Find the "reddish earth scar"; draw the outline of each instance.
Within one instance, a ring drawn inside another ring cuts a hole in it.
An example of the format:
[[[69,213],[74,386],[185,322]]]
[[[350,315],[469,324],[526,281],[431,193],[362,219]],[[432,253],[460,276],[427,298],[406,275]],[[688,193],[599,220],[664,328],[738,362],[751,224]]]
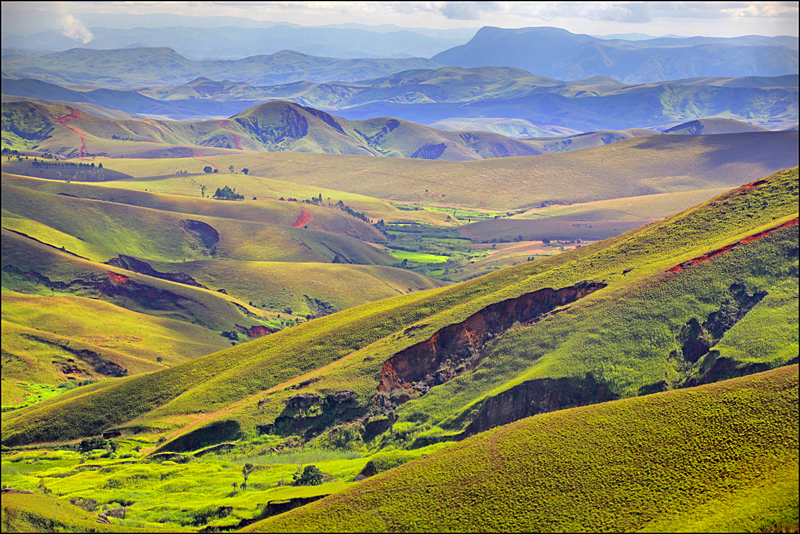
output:
[[[669,273],[678,273],[685,269],[714,258],[742,244],[751,242],[762,238],[782,228],[793,226],[798,224],[798,217],[772,228],[756,233],[741,240],[721,248],[712,251],[693,259],[682,263],[668,270]],[[751,187],[758,185],[758,182],[751,184],[747,184]]]

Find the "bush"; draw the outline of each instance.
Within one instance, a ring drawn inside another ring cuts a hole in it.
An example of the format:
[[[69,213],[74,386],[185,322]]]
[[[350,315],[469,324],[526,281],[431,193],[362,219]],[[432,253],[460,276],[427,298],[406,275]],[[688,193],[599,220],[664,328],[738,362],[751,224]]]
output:
[[[301,473],[298,468],[298,472],[293,475],[293,485],[298,486],[320,485],[322,483],[324,476],[320,470],[315,465],[307,465]]]

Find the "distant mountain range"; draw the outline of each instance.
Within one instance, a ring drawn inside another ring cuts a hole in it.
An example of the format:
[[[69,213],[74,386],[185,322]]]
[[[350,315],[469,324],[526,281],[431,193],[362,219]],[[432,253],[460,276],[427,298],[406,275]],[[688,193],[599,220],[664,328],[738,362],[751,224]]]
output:
[[[597,130],[619,130],[648,127],[663,130],[685,122],[712,117],[731,118],[775,130],[791,128],[798,123],[798,76],[725,78],[709,77],[630,85],[602,76],[566,82],[509,67],[443,68],[415,69],[363,81],[323,83],[308,81],[265,87],[228,79],[220,81],[200,77],[179,85],[146,87],[133,90],[103,89],[77,91],[42,81],[30,79],[3,79],[3,94],[28,98],[75,103],[84,102],[145,117],[178,119],[227,118],[265,101],[284,100],[334,113],[350,120],[359,120],[388,116],[449,130],[485,130],[515,137],[558,136]],[[162,57],[171,57],[160,49],[141,49],[150,52],[140,63],[159,64]],[[119,52],[97,52],[104,62],[110,62]],[[323,63],[323,59],[297,55],[309,63]],[[84,54],[88,51],[75,50],[58,55]],[[4,69],[14,64],[4,62]]]
[[[274,101],[257,105],[227,119],[206,121],[162,121],[115,118],[108,112],[105,118],[65,105],[48,105],[36,102],[19,101],[3,103],[2,134],[4,146],[47,151],[66,157],[107,156],[142,157],[182,157],[221,153],[227,150],[262,152],[302,152],[457,161],[546,154],[600,146],[640,136],[661,136],[659,132],[647,129],[607,130],[567,136],[517,139],[486,131],[448,131],[387,117],[350,121],[316,109],[284,101]],[[709,119],[674,128],[670,133],[679,134],[759,132],[765,129],[730,120]]]
[[[256,55],[270,54],[289,49],[312,55],[342,58],[376,58],[429,57],[468,41],[476,30],[461,30],[432,32],[424,30],[408,30],[400,27],[386,28],[391,31],[376,31],[365,25],[346,27],[301,27],[296,25],[278,24],[268,28],[242,27],[238,21],[219,21],[216,28],[201,28],[175,24],[169,27],[157,26],[126,28],[90,27],[93,39],[84,45],[64,35],[56,29],[25,35],[3,35],[2,48],[62,51],[77,47],[97,50],[120,49],[145,43],[149,46],[173,48],[181,54],[196,59],[236,59]]]
[[[226,79],[258,85],[272,85],[304,81],[322,82],[335,80],[352,81],[375,78],[410,69],[428,69],[440,67],[438,63],[422,58],[386,59],[342,59],[312,56],[288,50],[269,55],[258,55],[235,60],[212,60],[196,61],[188,59],[169,48],[148,47],[100,50],[76,48],[62,52],[50,53],[30,53],[3,55],[3,77],[18,78],[33,78],[52,83],[86,85],[114,88],[126,88],[184,84],[202,76],[218,79]]]
[[[706,37],[646,39],[634,41],[601,39],[587,35],[575,34],[559,28],[545,27],[510,29],[483,26],[469,42],[435,55],[432,59],[441,64],[464,67],[493,66],[517,67],[539,75],[565,80],[576,80],[598,75],[604,75],[632,84],[705,76],[743,77],[748,76],[778,76],[798,73],[798,41],[796,37],[782,36],[774,37],[748,36],[733,38],[712,38]]]

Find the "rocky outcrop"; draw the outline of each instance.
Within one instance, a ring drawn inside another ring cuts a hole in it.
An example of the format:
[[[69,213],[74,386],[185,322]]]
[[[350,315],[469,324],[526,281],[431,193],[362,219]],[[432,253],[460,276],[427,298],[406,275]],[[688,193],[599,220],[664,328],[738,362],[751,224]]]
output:
[[[174,273],[170,273],[160,272],[156,270],[148,263],[130,256],[120,254],[117,258],[113,258],[106,263],[110,265],[138,273],[161,279],[201,288],[208,289],[200,284],[192,277],[182,272]]]
[[[268,327],[261,325],[257,325],[249,327],[246,327],[235,324],[235,328],[238,332],[243,334],[251,338],[256,338],[264,336],[278,331],[277,329],[272,329]]]
[[[750,294],[742,283],[734,283],[729,288],[729,295],[721,304],[719,309],[709,314],[702,323],[696,318],[691,318],[682,328],[678,335],[677,341],[680,346],[680,352],[674,351],[669,355],[673,360],[682,357],[686,363],[699,366],[698,373],[685,380],[684,386],[693,386],[742,375],[747,373],[736,374],[732,372],[736,367],[733,362],[723,358],[712,364],[710,362],[715,360],[714,353],[720,353],[711,349],[719,343],[726,332],[736,324],[768,294],[764,291],[756,291]],[[755,366],[750,372],[758,372],[769,369]]]
[[[410,158],[423,159],[428,159],[435,160],[442,156],[448,146],[444,143],[440,143],[438,144],[426,144],[421,147],[412,154]]]
[[[486,342],[501,334],[516,324],[530,323],[539,320],[556,308],[573,302],[605,286],[598,282],[582,281],[575,285],[556,290],[547,288],[488,306],[460,323],[448,326],[438,331],[428,340],[405,349],[386,361],[381,372],[381,379],[377,389],[379,393],[390,394],[396,390],[408,390],[410,396],[411,391],[425,394],[430,388],[444,383],[474,367],[482,360]]]
[[[612,392],[604,383],[599,381],[590,373],[583,377],[568,377],[556,379],[547,378],[527,381],[486,399],[480,405],[477,415],[458,438],[461,439],[492,428],[510,423],[529,416],[577,406],[582,406],[619,399],[618,395]]]
[[[321,400],[320,395],[313,393],[301,393],[290,397],[287,401],[287,406],[297,410],[304,410],[319,404]]]
[[[214,255],[216,251],[216,246],[219,241],[219,233],[210,225],[201,221],[187,219],[179,221],[180,226],[185,233],[192,238],[192,244],[194,249],[200,249],[206,255]]]

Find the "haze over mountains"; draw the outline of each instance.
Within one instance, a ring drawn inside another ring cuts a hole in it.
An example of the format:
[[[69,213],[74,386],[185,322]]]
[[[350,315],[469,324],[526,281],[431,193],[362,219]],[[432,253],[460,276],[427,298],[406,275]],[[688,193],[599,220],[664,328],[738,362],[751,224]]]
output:
[[[513,68],[501,67],[458,68],[443,67],[432,69],[412,69],[366,81],[321,83],[309,81],[261,87],[249,83],[200,77],[183,84],[167,85],[161,78],[157,86],[126,90],[104,89],[77,91],[49,82],[29,79],[3,79],[3,94],[66,102],[86,102],[135,114],[177,119],[231,116],[265,100],[289,100],[305,106],[333,112],[353,121],[388,116],[446,129],[467,130],[492,130],[492,123],[501,125],[494,131],[516,137],[547,136],[608,129],[647,128],[664,129],[686,121],[710,117],[732,118],[774,129],[787,129],[798,122],[798,76],[726,78],[708,77],[627,86],[606,76],[565,82]],[[284,67],[293,71],[273,74],[276,79],[303,77],[296,64],[282,61],[292,57],[307,65],[318,65],[318,76],[324,78],[335,76],[348,66],[321,58],[298,57],[288,54],[269,57],[276,71]],[[164,76],[158,66],[173,53],[158,49],[138,49],[139,75],[147,82]],[[62,86],[79,80],[69,73],[80,69],[89,59],[69,63],[74,51],[49,60],[52,69],[40,77],[61,80]],[[112,65],[120,55],[128,56],[131,51],[95,52],[96,74],[82,73],[83,82],[101,86],[110,73],[99,65]],[[261,71],[243,61],[240,66],[220,73],[241,78],[266,77]],[[5,75],[32,76],[36,73],[26,68],[15,71],[13,60],[6,65]],[[391,69],[390,65],[363,67],[368,70]],[[510,119],[518,121],[516,125],[502,125]],[[188,69],[185,78],[196,72]]]
[[[766,38],[757,36],[726,39],[697,37],[684,39],[662,38],[641,41],[607,40],[572,33],[562,29],[542,27],[538,28],[507,29],[484,27],[467,43],[433,56],[433,60],[446,65],[469,67],[489,65],[518,67],[540,75],[566,80],[575,80],[597,75],[609,76],[627,83],[643,83],[701,76],[777,76],[796,73],[798,69],[798,51],[797,38],[783,37]]]

